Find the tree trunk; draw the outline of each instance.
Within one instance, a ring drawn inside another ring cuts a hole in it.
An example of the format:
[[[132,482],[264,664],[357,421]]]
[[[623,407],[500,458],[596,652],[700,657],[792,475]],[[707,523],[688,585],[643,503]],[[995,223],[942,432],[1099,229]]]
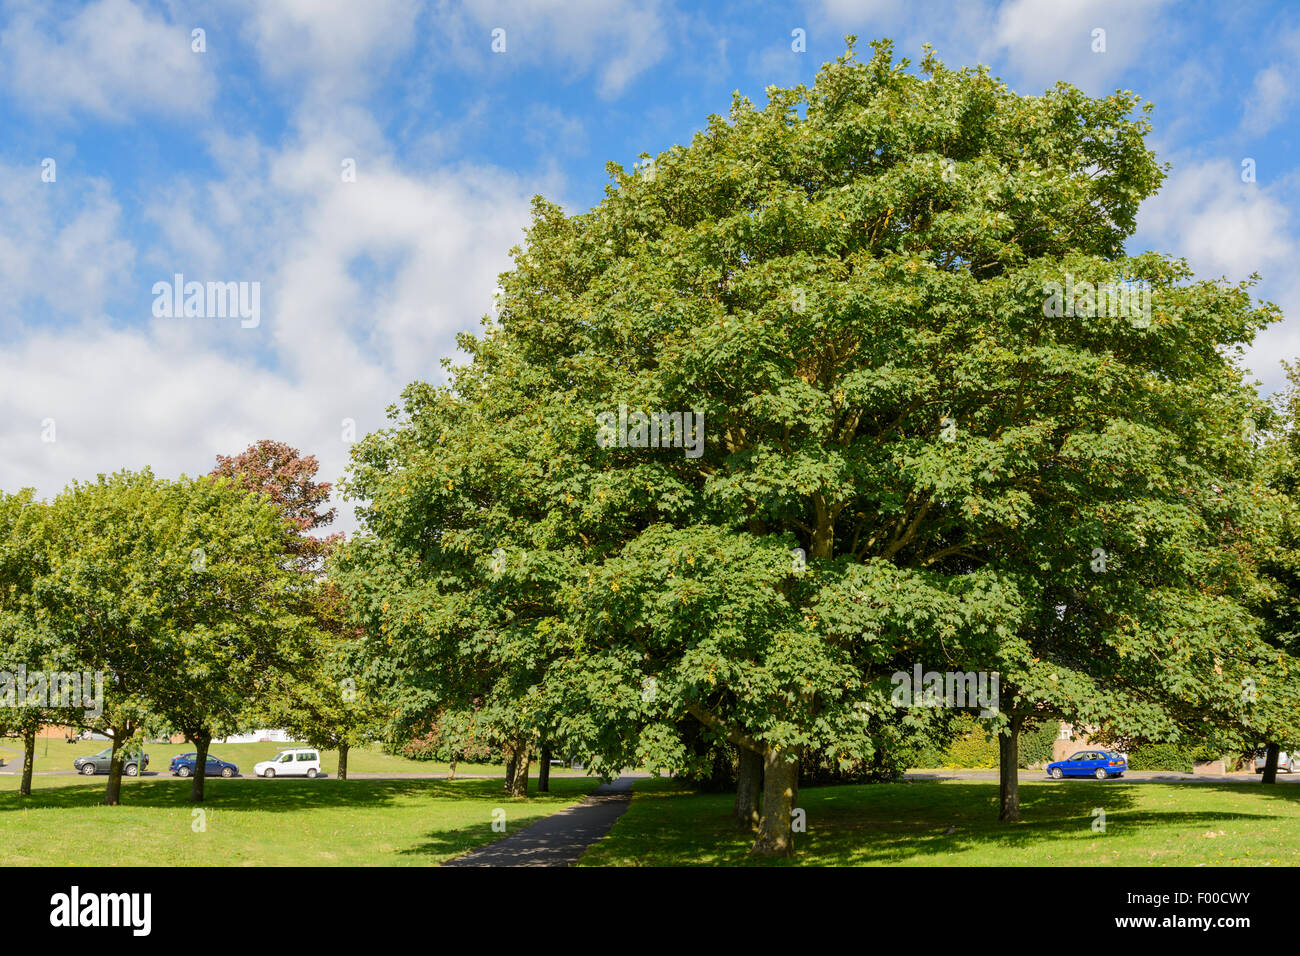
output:
[[[449,768],[447,776],[447,780],[454,780],[457,764],[457,758],[453,755],[449,764]]]
[[[507,781],[507,787],[509,794],[513,797],[527,797],[527,785],[531,760],[531,754],[527,742],[516,745],[513,774]]]
[[[1024,717],[1012,717],[1006,732],[999,736],[999,753],[1000,801],[999,822],[1019,822],[1021,818],[1018,785],[1018,737],[1023,723]]]
[[[515,777],[517,764],[519,759],[519,755],[516,747],[513,743],[506,745],[505,756],[506,756],[505,771],[505,780],[503,788],[508,793],[512,792],[513,782]]]
[[[347,743],[340,743],[338,747],[338,779],[343,780],[347,780],[348,755],[350,747]]]
[[[36,738],[38,726],[34,721],[25,728],[24,739],[24,761],[22,777],[19,792],[21,796],[30,796],[32,780]]]
[[[801,764],[801,757],[797,755],[794,759],[794,764],[792,776],[790,783],[790,791],[791,795],[790,799],[791,811],[798,807],[798,798],[800,782]]]
[[[196,748],[194,773],[192,779],[191,802],[204,802],[204,788],[206,776],[206,763],[211,741],[211,734],[208,730],[192,734],[191,739]]]
[[[1265,784],[1272,784],[1276,783],[1279,758],[1280,746],[1277,742],[1266,744],[1266,760],[1261,782]]]
[[[759,802],[763,784],[763,755],[743,746],[737,746],[739,758],[737,792],[734,807],[734,816],[737,825],[741,830],[752,831],[759,820]]]
[[[538,781],[537,790],[540,793],[549,792],[549,780],[551,753],[551,749],[549,744],[543,744],[540,750],[539,761]]]
[[[781,750],[770,746],[764,755],[762,802],[756,839],[751,851],[753,855],[774,857],[791,855],[793,851],[792,818],[797,796],[799,761],[797,752]]]
[[[830,507],[821,493],[814,493],[813,502],[816,513],[816,524],[811,541],[811,556],[820,559],[831,559],[834,554],[834,533],[837,510]]]
[[[120,804],[123,766],[123,756],[121,748],[121,741],[127,737],[122,728],[113,728],[112,752],[109,775],[103,804],[109,806],[116,806]]]

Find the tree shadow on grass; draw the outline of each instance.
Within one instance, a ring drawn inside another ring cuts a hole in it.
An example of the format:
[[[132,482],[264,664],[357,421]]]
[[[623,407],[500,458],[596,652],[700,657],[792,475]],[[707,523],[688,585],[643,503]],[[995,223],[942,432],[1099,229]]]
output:
[[[123,781],[122,800],[123,807],[179,808],[199,806],[232,811],[284,812],[343,807],[380,807],[410,798],[438,801],[493,800],[510,802],[499,779],[467,779],[452,781],[429,779],[407,780],[348,780],[328,779],[306,780],[239,778],[205,780],[205,799],[201,805],[189,802],[190,786],[169,780],[136,779]],[[42,809],[78,809],[101,804],[106,789],[102,777],[98,783],[82,782],[33,788],[32,797],[20,797],[15,789],[0,791],[0,820],[6,812]],[[600,782],[592,778],[552,779],[550,798],[574,800],[593,789]]]
[[[999,851],[1015,852],[1021,863],[1062,864],[1113,863],[1108,845],[1089,846],[1104,836],[1093,829],[1097,809],[1104,810],[1109,835],[1163,833],[1184,838],[1189,829],[1214,828],[1232,822],[1294,821],[1297,814],[1275,812],[1283,808],[1271,801],[1249,801],[1252,791],[1242,785],[1191,783],[1162,784],[1085,781],[1021,786],[1022,823],[1005,824],[997,822],[998,788],[997,782],[948,784],[930,781],[901,784],[804,788],[798,803],[806,812],[807,832],[796,836],[797,857],[793,860],[755,860],[748,855],[753,835],[737,831],[730,818],[731,795],[694,795],[676,787],[639,790],[632,809],[613,829],[605,847],[598,843],[584,860],[584,864],[733,865],[877,865],[955,862],[965,854],[969,865],[997,865]],[[1196,797],[1213,788],[1246,800],[1235,806],[1198,807]],[[1160,786],[1169,797],[1169,810],[1162,808],[1148,789]],[[1147,847],[1127,842],[1123,848],[1130,860]],[[1285,800],[1300,800],[1300,788],[1295,793],[1270,795]],[[1156,842],[1149,849],[1156,855],[1173,844]]]
[[[1207,789],[1220,790],[1239,798],[1251,796],[1238,785],[1168,784],[1075,781],[1065,784],[1020,787],[1022,822],[1013,825],[997,822],[998,784],[968,783],[959,788],[930,784],[922,804],[888,794],[868,805],[826,791],[809,797],[811,820],[816,807],[820,829],[811,828],[805,848],[828,863],[888,864],[991,848],[1031,853],[1067,847],[1070,841],[1090,842],[1104,836],[1092,828],[1104,810],[1107,834],[1172,832],[1233,822],[1282,819],[1267,806],[1201,809],[1175,805],[1166,810],[1139,803],[1140,795],[1155,796],[1154,787],[1180,795],[1204,794]]]
[[[1262,796],[1272,799],[1285,801],[1300,806],[1300,784],[1275,783],[1270,785],[1264,785],[1257,776],[1254,781],[1232,782],[1217,780],[1185,780],[1161,781],[1160,786],[1169,789],[1193,791],[1211,791],[1227,794],[1250,796]]]

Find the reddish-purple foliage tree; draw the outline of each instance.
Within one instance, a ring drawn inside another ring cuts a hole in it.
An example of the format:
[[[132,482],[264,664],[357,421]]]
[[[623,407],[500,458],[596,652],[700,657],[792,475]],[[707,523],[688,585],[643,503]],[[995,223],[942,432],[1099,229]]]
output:
[[[309,533],[314,530],[329,525],[336,516],[336,509],[328,506],[332,483],[315,481],[319,465],[315,456],[304,456],[299,450],[281,442],[263,438],[235,456],[218,455],[212,475],[230,477],[247,489],[264,494],[281,509],[296,531],[289,551],[303,571],[318,571],[323,559],[342,535],[337,534],[322,538]]]

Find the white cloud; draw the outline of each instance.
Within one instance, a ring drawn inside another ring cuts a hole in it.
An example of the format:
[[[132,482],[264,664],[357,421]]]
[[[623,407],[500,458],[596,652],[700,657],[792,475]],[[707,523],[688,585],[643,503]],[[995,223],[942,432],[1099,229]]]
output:
[[[895,41],[894,53],[896,58],[907,57],[915,63],[921,56],[922,43],[932,44],[939,58],[950,68],[975,65],[979,58],[982,37],[989,35],[993,13],[991,6],[981,0],[953,4],[944,0],[805,0],[804,13],[810,41],[830,42],[838,50],[845,34],[857,35],[859,60],[869,58],[872,53],[867,43],[886,37]]]
[[[289,401],[271,377],[206,350],[189,349],[175,327],[123,331],[88,323],[67,332],[38,332],[0,354],[0,410],[6,454],[0,464],[0,487],[36,486],[44,494],[54,494],[71,478],[90,479],[97,473],[151,465],[159,474],[193,473],[210,470],[216,451],[227,451],[240,428],[259,421],[284,425],[286,417],[300,417],[307,404]],[[55,420],[55,442],[42,441],[42,421]]]
[[[808,54],[794,52],[788,42],[751,54],[747,59],[747,69],[749,73],[761,79],[765,85],[791,86],[797,83],[802,65],[799,58]]]
[[[1281,123],[1294,97],[1290,80],[1280,67],[1272,66],[1262,70],[1256,75],[1250,96],[1245,106],[1243,126],[1248,133],[1260,135],[1269,131]]]
[[[619,96],[630,82],[655,66],[669,51],[669,17],[665,4],[657,0],[480,0],[471,4],[438,3],[436,17],[439,34],[454,37],[456,42],[435,44],[432,55],[463,66],[510,66],[514,64],[566,66],[574,75],[596,74],[598,95],[609,100]],[[506,30],[506,53],[491,53],[492,31],[497,28]],[[460,52],[467,47],[478,51],[477,55]]]
[[[1020,81],[1021,86],[1046,88],[1061,78],[1093,94],[1113,91],[1114,81],[1130,65],[1154,54],[1163,42],[1157,30],[1162,9],[1169,0],[1011,0],[999,7],[991,36],[982,49],[982,59],[998,56],[1009,66],[1009,77]],[[1094,30],[1104,30],[1105,52],[1094,52]]]
[[[136,111],[182,114],[204,111],[217,86],[207,71],[206,55],[191,51],[190,25],[167,22],[128,0],[96,0],[69,16],[60,16],[46,4],[34,3],[17,6],[8,26],[0,34],[0,80],[29,110],[66,115],[83,112],[114,121],[128,120]]]
[[[1177,166],[1158,194],[1142,204],[1138,220],[1140,239],[1154,240],[1159,250],[1186,257],[1197,273],[1241,279],[1253,272],[1291,270],[1297,250],[1296,243],[1289,231],[1289,213],[1285,205],[1257,183],[1242,183],[1240,166],[1234,161],[1223,159]]]
[[[1126,68],[1163,50],[1168,28],[1162,17],[1169,0],[1008,0],[1002,3],[974,0],[957,4],[942,0],[804,0],[811,38],[815,33],[855,33],[862,44],[881,37],[894,38],[896,55],[918,60],[922,43],[931,43],[940,59],[951,68],[984,64],[1022,93],[1037,93],[1063,79],[1094,95],[1113,92],[1116,82]],[[1105,30],[1105,53],[1093,51],[1095,29]],[[860,57],[870,54],[862,47]]]
[[[241,0],[240,5],[247,19],[244,28],[258,54],[263,73],[276,80],[304,83],[309,95],[321,105],[351,99],[368,92],[383,73],[387,63],[418,41],[417,22],[421,6],[419,0],[369,0],[361,5],[352,0]]]
[[[260,437],[281,439],[319,456],[325,480],[340,479],[349,457],[341,422],[354,419],[358,437],[385,425],[383,411],[413,379],[442,380],[441,358],[455,354],[455,333],[476,327],[528,219],[530,197],[540,187],[554,194],[554,184],[526,183],[499,169],[465,166],[411,175],[382,153],[359,162],[356,183],[342,182],[337,158],[346,141],[326,129],[275,152],[251,141],[217,139],[212,150],[231,163],[213,182],[173,181],[145,212],[156,225],[156,244],[141,252],[147,267],[139,315],[101,316],[104,283],[130,277],[132,248],[117,235],[116,206],[105,188],[59,228],[57,209],[26,200],[24,216],[9,215],[0,191],[0,271],[13,264],[16,280],[29,283],[30,297],[20,316],[31,320],[0,357],[0,488],[31,486],[52,495],[72,479],[149,463],[162,475],[209,470],[216,454],[236,452]],[[262,289],[261,325],[243,330],[235,319],[156,319],[148,314],[152,279],[169,279],[174,271],[200,281],[260,281]],[[4,251],[34,247],[58,248],[58,271],[30,274],[28,260],[6,258]],[[48,303],[75,295],[86,303],[66,310],[89,316],[74,326],[47,326]],[[57,442],[43,443],[41,422],[55,419]],[[350,508],[343,508],[339,527],[353,529]]]
[[[873,19],[885,19],[897,17],[905,12],[906,6],[902,0],[820,0],[821,14],[838,25],[850,25],[854,23],[867,23]]]
[[[508,249],[521,241],[533,193],[559,194],[556,180],[525,181],[505,169],[482,166],[405,167],[360,99],[374,67],[420,38],[409,27],[420,15],[413,0],[391,0],[375,8],[275,0],[256,6],[247,26],[267,74],[300,88],[284,143],[269,145],[252,134],[213,128],[202,133],[209,172],[183,174],[152,184],[138,212],[141,248],[127,239],[118,201],[104,181],[79,180],[61,165],[57,184],[40,183],[40,167],[0,169],[0,284],[8,294],[0,315],[8,338],[0,366],[0,488],[35,487],[44,495],[101,472],[152,465],[159,475],[208,471],[218,453],[234,453],[259,438],[277,438],[318,456],[325,480],[339,479],[349,459],[341,422],[353,419],[358,437],[385,425],[384,411],[411,380],[442,380],[441,359],[455,354],[455,336],[490,311],[498,273],[510,267]],[[28,64],[10,73],[29,85],[61,58],[82,56],[54,103],[121,119],[139,108],[192,104],[184,75],[164,94],[141,63],[163,35],[176,38],[189,58],[188,30],[164,24],[123,0],[102,0],[61,25],[25,10],[5,33],[5,42],[36,42]],[[255,281],[261,284],[261,325],[242,330],[237,320],[155,319],[149,313],[152,283],[179,273],[198,281]],[[118,77],[99,70],[94,26],[109,13],[120,16],[109,39],[140,83],[127,98],[113,94]],[[612,55],[592,50],[588,66],[616,87],[636,71],[616,45]],[[581,134],[571,117],[537,116],[565,139]],[[570,16],[556,7],[530,22],[560,32]],[[356,182],[342,181],[344,158],[356,159]],[[612,27],[582,25],[588,37],[609,37]],[[54,419],[57,441],[41,441],[45,419]],[[633,17],[619,43],[636,47]],[[352,528],[350,509],[342,509],[340,524]]]
[[[238,0],[245,19],[243,30],[256,50],[264,74],[276,81],[297,85],[316,109],[355,100],[372,91],[391,63],[413,50],[432,68],[493,70],[520,65],[557,67],[576,76],[594,74],[601,97],[613,98],[668,53],[668,16],[664,0],[479,0],[469,3],[423,0],[371,0],[361,8],[352,0]],[[506,30],[506,53],[492,53],[493,29]]]
[[[47,317],[99,315],[103,311],[106,299],[129,271],[135,258],[134,246],[119,235],[121,211],[106,183],[98,179],[78,179],[72,166],[55,164],[55,182],[43,182],[39,165],[24,167],[0,165],[0,286],[5,292],[0,304],[0,325],[13,326],[33,307]]]
[[[1289,318],[1265,331],[1247,355],[1248,363],[1270,389],[1282,384],[1278,360],[1300,356],[1300,282],[1293,267],[1300,250],[1287,202],[1257,183],[1242,183],[1240,166],[1233,160],[1222,159],[1177,165],[1159,193],[1143,204],[1138,215],[1138,233],[1128,247],[1133,250],[1154,249],[1163,253],[1186,258],[1198,277],[1241,281],[1256,271],[1263,277],[1254,294],[1278,303]]]
[[[545,104],[537,104],[530,108],[525,125],[524,140],[534,147],[550,154],[581,154],[587,150],[587,136],[585,126],[581,118]]]

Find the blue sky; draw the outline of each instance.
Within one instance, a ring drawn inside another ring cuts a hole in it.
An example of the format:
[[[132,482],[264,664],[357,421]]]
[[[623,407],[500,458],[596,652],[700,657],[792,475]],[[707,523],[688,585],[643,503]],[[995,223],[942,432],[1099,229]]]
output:
[[[1260,271],[1259,295],[1300,313],[1297,122],[1300,111],[1300,5],[1042,0],[937,3],[882,0],[685,4],[656,0],[485,0],[470,4],[416,0],[233,0],[211,3],[98,0],[88,4],[0,1],[0,489],[33,486],[50,495],[72,479],[146,463],[162,474],[196,473],[259,437],[283,439],[319,456],[326,478],[338,478],[348,459],[347,420],[359,435],[384,424],[385,409],[414,378],[440,380],[457,331],[476,328],[538,192],[576,212],[600,201],[609,159],[624,164],[688,139],[738,91],[761,103],[766,86],[810,82],[820,64],[844,51],[844,34],[894,38],[897,54],[917,59],[925,41],[951,66],[984,63],[1017,91],[1037,94],[1060,78],[1095,94],[1131,88],[1156,104],[1151,145],[1174,167],[1163,191],[1144,206],[1130,248],[1186,256],[1200,274],[1238,279]],[[155,318],[153,285],[178,273],[192,280],[261,283],[261,321]],[[1300,355],[1300,326],[1290,319],[1264,335],[1247,360],[1266,391],[1278,386],[1281,359]],[[805,31],[806,52],[791,49],[794,30]],[[1253,160],[1255,182],[1242,182],[1242,161]],[[356,182],[343,182],[344,161],[355,161]],[[492,50],[497,29],[504,31],[505,52]]]

